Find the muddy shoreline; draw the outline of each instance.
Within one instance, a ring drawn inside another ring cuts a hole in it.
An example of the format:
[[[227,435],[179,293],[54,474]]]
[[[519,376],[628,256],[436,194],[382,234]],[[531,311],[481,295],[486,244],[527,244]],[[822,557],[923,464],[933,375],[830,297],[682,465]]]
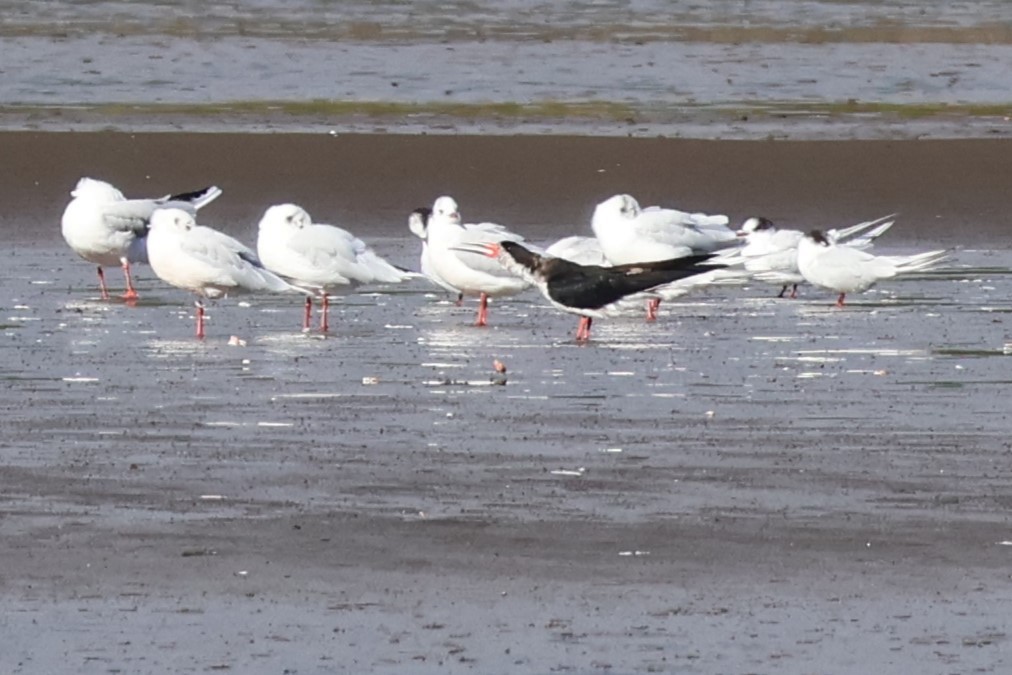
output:
[[[0,133],[8,168],[0,182],[0,235],[6,245],[0,380],[4,432],[0,461],[0,668],[3,672],[466,673],[943,673],[1007,671],[1012,592],[1007,345],[1012,344],[1012,252],[1006,183],[1012,169],[1010,141],[744,142],[548,137],[60,133]],[[58,217],[78,176],[108,178],[129,194],[156,194],[214,183],[225,189],[206,219],[250,241],[260,212],[271,202],[292,201],[359,234],[395,263],[413,266],[419,249],[405,227],[406,212],[444,192],[457,197],[466,218],[499,220],[542,240],[585,231],[594,202],[622,190],[651,201],[742,217],[761,213],[791,226],[845,224],[899,210],[886,252],[952,245],[955,260],[947,273],[883,285],[837,312],[829,295],[807,288],[799,301],[776,301],[769,288],[722,289],[665,305],[655,326],[634,317],[601,322],[587,347],[572,343],[573,317],[551,311],[536,293],[493,305],[489,330],[471,327],[473,305],[457,308],[421,280],[346,296],[331,311],[335,328],[327,338],[299,333],[299,303],[281,296],[212,305],[207,342],[192,339],[191,299],[138,270],[141,300],[136,307],[96,300],[93,269],[64,248]],[[487,386],[493,357],[510,367],[507,386]],[[227,345],[230,334],[249,340],[245,348]]]
[[[587,232],[593,204],[618,192],[629,192],[643,203],[660,203],[690,210],[727,213],[736,223],[758,213],[786,226],[800,228],[839,226],[896,212],[904,225],[893,233],[902,240],[938,242],[948,246],[991,241],[1012,231],[1005,192],[1007,176],[1012,174],[1012,139],[894,141],[718,141],[574,137],[279,134],[81,133],[0,132],[0,149],[8,159],[8,178],[0,183],[5,231],[27,243],[53,235],[68,192],[82,174],[109,179],[128,194],[161,194],[167,186],[221,185],[227,195],[207,213],[214,223],[241,233],[250,233],[266,205],[293,200],[325,220],[382,235],[401,234],[407,211],[444,193],[452,193],[469,219],[498,221],[545,236]],[[16,219],[33,227],[25,238],[11,226]]]

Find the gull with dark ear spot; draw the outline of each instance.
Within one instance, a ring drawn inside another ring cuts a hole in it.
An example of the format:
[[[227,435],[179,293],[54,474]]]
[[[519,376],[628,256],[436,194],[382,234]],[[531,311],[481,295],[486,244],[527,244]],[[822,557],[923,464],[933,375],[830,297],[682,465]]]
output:
[[[305,289],[298,288],[266,269],[253,251],[232,237],[209,227],[197,225],[192,215],[181,208],[157,209],[152,215],[148,240],[150,265],[157,276],[168,284],[194,293],[200,297],[214,299],[237,294],[271,292],[290,292],[307,293]],[[197,300],[197,338],[205,337],[203,304]]]
[[[346,230],[332,225],[314,223],[306,210],[296,204],[279,204],[267,209],[259,224],[257,250],[260,260],[266,268],[298,287],[314,290],[321,298],[320,330],[325,333],[329,328],[328,321],[329,295],[363,284],[395,284],[410,278],[412,274],[396,267],[384,260],[362,241]],[[309,330],[312,310],[311,296],[306,297],[303,330]]]
[[[463,298],[463,293],[445,281],[435,272],[431,259],[431,250],[428,243],[428,228],[433,212],[430,207],[418,207],[409,214],[409,230],[422,241],[422,251],[420,257],[420,271],[431,282],[457,296],[456,305],[461,305]]]
[[[480,300],[476,326],[487,326],[487,304],[489,298],[512,295],[521,292],[530,286],[528,281],[512,273],[480,253],[471,252],[474,246],[502,241],[524,241],[522,237],[495,223],[462,224],[456,201],[450,196],[441,196],[434,203],[427,230],[430,270],[452,288],[458,289],[462,294],[479,296]]]
[[[559,258],[542,255],[513,240],[465,247],[498,261],[500,265],[535,285],[552,305],[560,310],[581,316],[575,340],[582,342],[589,340],[592,319],[616,315],[637,306],[644,300],[676,297],[696,288],[720,281],[721,275],[739,278],[740,273],[728,272],[705,262],[713,256],[707,254],[629,265],[609,266],[583,265]]]
[[[805,234],[799,230],[780,229],[769,219],[762,217],[750,217],[744,223],[737,233],[744,242],[743,246],[718,253],[717,261],[730,265],[740,265],[757,280],[782,286],[778,297],[783,297],[788,288],[792,288],[789,298],[796,298],[798,285],[804,281],[797,264],[798,246]],[[872,246],[875,240],[893,226],[895,214],[840,229],[829,230],[826,234],[828,239],[851,247],[863,249]]]
[[[839,293],[836,305],[843,308],[846,293],[863,292],[878,282],[903,274],[930,269],[948,256],[947,250],[938,250],[907,256],[875,256],[865,251],[835,243],[820,230],[812,230],[799,241],[797,259],[798,267],[805,280],[812,284]]]
[[[131,263],[148,263],[147,237],[152,213],[159,208],[179,208],[192,214],[218,197],[222,190],[213,186],[191,192],[150,199],[127,199],[121,191],[105,181],[85,177],[80,179],[71,194],[73,198],[64,211],[61,224],[62,234],[69,246],[82,258],[98,266],[98,275],[103,300],[109,298],[103,267],[117,265],[122,267],[126,282],[125,301],[135,301],[138,296],[132,280]]]

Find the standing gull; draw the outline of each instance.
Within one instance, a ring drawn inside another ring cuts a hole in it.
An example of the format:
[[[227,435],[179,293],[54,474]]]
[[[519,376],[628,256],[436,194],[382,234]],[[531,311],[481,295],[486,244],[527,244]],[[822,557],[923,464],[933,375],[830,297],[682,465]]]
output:
[[[222,190],[213,186],[196,191],[155,199],[128,199],[116,188],[104,181],[85,177],[80,179],[71,194],[73,198],[64,211],[62,218],[62,234],[69,246],[82,258],[97,265],[102,298],[109,299],[103,267],[117,265],[122,267],[126,281],[126,291],[123,298],[129,301],[137,300],[138,295],[133,285],[130,267],[131,262],[148,263],[147,236],[152,213],[159,208],[178,208],[192,214],[218,197]]]
[[[383,284],[398,283],[413,276],[385,261],[362,241],[347,231],[331,225],[313,223],[309,213],[296,204],[280,204],[267,209],[259,224],[257,252],[261,261],[266,268],[297,286],[315,291],[321,298],[320,330],[326,332],[329,328],[328,321],[329,295],[361,284],[376,283]],[[311,296],[307,296],[303,329],[310,330],[312,303]]]
[[[448,291],[457,297],[456,303],[458,306],[462,303],[463,295],[458,289],[452,286],[435,273],[431,260],[431,250],[428,243],[428,226],[433,213],[430,207],[418,207],[409,214],[409,230],[422,241],[422,251],[420,257],[420,269],[422,274],[434,284]]]
[[[203,298],[215,299],[234,294],[264,292],[306,292],[295,287],[265,268],[252,250],[230,236],[209,227],[197,225],[192,215],[184,210],[176,208],[155,210],[151,218],[151,227],[148,235],[150,265],[157,276],[169,284],[192,292]],[[196,333],[197,338],[205,338],[203,304],[198,299]]]
[[[907,256],[877,256],[848,246],[836,244],[820,230],[812,230],[799,241],[797,259],[798,267],[805,280],[813,284],[839,293],[836,305],[843,308],[846,293],[863,292],[879,281],[902,274],[929,269],[947,256],[947,250],[938,250]]]
[[[528,281],[517,276],[480,252],[472,252],[475,246],[503,241],[523,241],[522,237],[495,223],[462,224],[457,204],[450,196],[441,196],[434,203],[427,230],[427,244],[429,248],[429,264],[431,273],[444,281],[449,287],[457,289],[464,295],[479,295],[480,303],[476,321],[476,326],[487,326],[487,298],[511,295],[521,292],[531,285]]]

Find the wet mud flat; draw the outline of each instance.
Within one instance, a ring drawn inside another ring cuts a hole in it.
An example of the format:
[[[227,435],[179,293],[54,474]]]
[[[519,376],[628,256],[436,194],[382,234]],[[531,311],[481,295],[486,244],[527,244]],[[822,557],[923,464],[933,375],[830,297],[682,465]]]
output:
[[[253,218],[284,186],[312,212],[362,215],[345,223],[395,263],[413,266],[419,250],[403,224],[403,211],[459,184],[465,213],[527,227],[537,240],[583,231],[594,193],[682,188],[706,209],[717,187],[678,172],[614,170],[634,186],[605,185],[596,172],[567,171],[565,191],[538,187],[539,168],[522,177],[504,169],[498,190],[470,177],[479,169],[546,151],[531,138],[496,156],[482,139],[457,138],[430,146],[466,160],[412,182],[416,166],[402,139],[373,138],[369,153],[343,153],[339,163],[314,138],[257,138],[230,144],[220,137],[84,135],[38,138],[33,152],[11,153],[22,169],[3,183],[16,208],[4,209],[5,267],[0,373],[4,428],[0,488],[2,670],[6,672],[870,672],[1003,672],[1008,668],[1010,448],[1008,405],[1012,256],[989,144],[867,144],[860,164],[840,165],[836,146],[711,144],[696,170],[726,180],[727,211],[742,218],[754,206],[733,181],[738,163],[760,157],[786,183],[763,196],[769,209],[841,224],[864,218],[887,201],[934,212],[931,219],[902,218],[880,253],[952,242],[955,222],[963,243],[944,272],[888,283],[837,311],[829,294],[807,288],[799,301],[776,301],[771,287],[724,288],[666,305],[653,326],[637,316],[598,323],[589,346],[571,341],[576,318],[555,313],[534,292],[492,305],[490,329],[472,327],[474,303],[458,308],[419,279],[397,288],[366,289],[334,305],[329,337],[301,334],[299,298],[228,299],[210,307],[209,340],[193,340],[191,300],[142,271],[138,306],[96,300],[92,270],[62,246],[55,224],[71,182],[90,165],[130,191],[208,177],[138,162],[155,149],[185,154],[227,190],[208,218],[249,240]],[[302,159],[318,167],[357,162],[358,183],[300,169],[254,171],[243,160],[226,167],[217,153],[224,146],[238,158],[258,147],[263,166],[313,146]],[[949,156],[952,193],[925,192],[933,167],[910,159],[923,151]],[[804,156],[828,187],[799,196],[786,179],[804,174],[791,161]],[[608,153],[689,152],[691,146],[628,142],[607,147]],[[901,158],[910,169],[883,187],[885,157]],[[564,140],[582,160],[599,157],[596,141]],[[509,366],[506,385],[490,384],[494,357]],[[861,175],[833,202],[828,184]]]

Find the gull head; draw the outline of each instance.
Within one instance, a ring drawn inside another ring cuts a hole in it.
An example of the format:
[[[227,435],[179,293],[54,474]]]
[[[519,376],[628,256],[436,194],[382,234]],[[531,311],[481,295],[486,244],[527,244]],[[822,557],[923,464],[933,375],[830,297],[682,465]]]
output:
[[[104,202],[125,201],[125,196],[116,188],[110,184],[104,181],[87,177],[82,177],[71,192],[72,197],[80,199],[85,199],[100,202]]]
[[[604,216],[616,216],[628,219],[633,219],[637,217],[641,210],[637,200],[630,195],[626,194],[618,194],[600,203],[595,209],[595,217]]]
[[[821,230],[817,229],[813,229],[805,236],[815,243],[824,246],[830,246],[831,242]]]
[[[425,207],[420,207],[411,212],[408,219],[409,230],[419,238],[423,240],[427,239],[428,224],[433,213],[432,209]]]
[[[446,220],[454,224],[460,224],[461,220],[457,203],[452,197],[446,196],[441,196],[435,200],[432,209],[432,217]]]
[[[152,230],[159,228],[172,228],[181,232],[185,232],[190,230],[197,225],[192,215],[181,209],[175,208],[167,208],[165,209],[158,209],[154,211],[151,217],[150,224]]]
[[[749,217],[742,225],[737,234],[740,236],[746,236],[754,232],[771,232],[776,229],[774,223],[770,220],[764,217]]]
[[[312,220],[307,211],[295,204],[286,203],[269,207],[262,218],[259,225],[259,229],[271,228],[302,229],[312,224]]]

